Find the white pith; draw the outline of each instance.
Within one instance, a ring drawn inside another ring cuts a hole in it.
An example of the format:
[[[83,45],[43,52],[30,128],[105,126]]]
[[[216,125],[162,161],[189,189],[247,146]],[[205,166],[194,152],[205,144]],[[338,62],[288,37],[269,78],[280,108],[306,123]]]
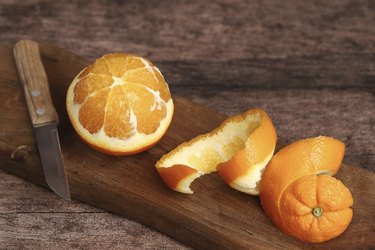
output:
[[[258,195],[259,193],[259,181],[261,180],[261,176],[263,171],[267,164],[271,159],[274,153],[274,148],[273,151],[261,162],[252,166],[249,170],[247,174],[241,177],[236,179],[236,180],[229,184],[231,187],[239,191],[253,195]]]
[[[256,114],[247,116],[245,120],[227,123],[222,129],[213,135],[203,135],[204,139],[196,141],[190,145],[186,146],[189,142],[182,144],[182,146],[177,148],[169,153],[158,162],[157,167],[167,168],[177,164],[182,164],[206,173],[216,171],[216,165],[220,163],[228,161],[232,158],[233,154],[229,154],[223,149],[230,144],[233,143],[233,138],[237,137],[241,139],[242,143],[245,143],[250,134],[255,130],[248,130],[249,124],[254,122],[259,123],[261,122],[261,115],[257,112]],[[202,152],[209,150],[207,149],[211,149],[220,156],[217,162],[214,162],[210,165],[193,165],[188,158],[195,154],[198,158],[202,156]]]
[[[260,112],[252,113],[238,119],[234,119],[229,122],[224,122],[224,126],[220,127],[217,131],[198,136],[191,141],[182,144],[161,158],[156,165],[157,168],[168,168],[177,165],[184,165],[192,168],[198,170],[196,173],[192,174],[181,180],[175,190],[180,192],[189,194],[193,193],[190,187],[191,183],[200,176],[216,171],[217,165],[221,163],[229,161],[238,151],[243,149],[249,137],[261,124],[263,119]],[[273,156],[274,148],[263,161],[249,167],[248,172],[231,183],[228,184],[233,188],[246,193],[254,195],[259,195],[258,186],[263,171],[267,164]],[[190,160],[193,155],[202,159],[203,164],[196,164]],[[215,159],[208,159],[206,163],[203,158],[210,157],[204,154],[210,150]],[[241,141],[238,145],[233,145],[235,137]],[[225,149],[229,147],[236,148],[229,152]]]

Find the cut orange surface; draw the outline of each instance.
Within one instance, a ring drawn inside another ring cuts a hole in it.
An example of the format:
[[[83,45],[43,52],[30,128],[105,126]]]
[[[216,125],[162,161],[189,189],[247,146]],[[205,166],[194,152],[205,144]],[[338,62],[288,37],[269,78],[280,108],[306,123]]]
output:
[[[352,209],[353,199],[349,190],[338,180],[331,176],[337,172],[344,156],[345,146],[342,142],[329,137],[320,136],[315,138],[310,138],[298,141],[285,147],[275,154],[267,166],[263,174],[260,185],[260,198],[262,206],[266,214],[275,225],[283,232],[300,240],[310,242],[322,242],[336,237],[344,231],[350,223],[352,218]]]
[[[176,191],[184,193],[192,193],[190,186],[195,179],[205,174],[217,171],[226,183],[232,187],[240,191],[255,195],[258,195],[258,184],[263,170],[274,153],[277,138],[275,129],[268,115],[262,109],[252,109],[240,115],[234,116],[224,121],[219,127],[208,133],[196,137],[188,142],[183,143],[173,150],[164,156],[157,162],[156,167],[161,177],[168,187]]]
[[[105,55],[81,71],[72,82],[68,90],[66,100],[66,107],[71,123],[78,134],[87,144],[104,153],[115,155],[128,155],[143,151],[155,145],[165,133],[172,119],[174,107],[168,86],[159,70],[148,60],[139,56],[119,53]]]

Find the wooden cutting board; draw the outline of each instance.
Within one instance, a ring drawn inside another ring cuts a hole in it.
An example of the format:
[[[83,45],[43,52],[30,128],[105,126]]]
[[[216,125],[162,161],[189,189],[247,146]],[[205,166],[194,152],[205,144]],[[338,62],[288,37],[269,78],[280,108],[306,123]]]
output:
[[[285,235],[273,226],[263,212],[259,203],[259,199],[230,189],[215,173],[202,177],[192,184],[195,195],[186,195],[170,191],[160,179],[154,167],[155,162],[164,154],[183,142],[197,135],[208,131],[219,125],[225,117],[212,110],[180,97],[174,96],[175,112],[172,124],[167,133],[158,145],[147,151],[133,156],[123,157],[108,156],[97,152],[82,143],[73,130],[68,121],[65,108],[65,94],[71,80],[89,62],[71,53],[47,44],[41,44],[42,59],[46,69],[50,84],[52,97],[60,118],[59,134],[72,198],[135,220],[170,236],[188,245],[201,249],[284,248],[312,248],[316,247],[353,248],[369,248],[375,246],[374,228],[375,174],[364,169],[347,165],[343,165],[337,177],[343,181],[351,190],[355,199],[353,220],[347,231],[339,237],[328,242],[320,244],[305,244]],[[0,45],[0,168],[8,172],[47,188],[44,178],[24,97],[12,53],[12,44]]]

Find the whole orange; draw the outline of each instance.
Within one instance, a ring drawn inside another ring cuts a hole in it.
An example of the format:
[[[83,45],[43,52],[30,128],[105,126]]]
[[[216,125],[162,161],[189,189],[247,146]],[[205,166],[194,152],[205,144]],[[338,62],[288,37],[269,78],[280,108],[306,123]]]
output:
[[[280,150],[271,160],[263,173],[260,185],[260,198],[262,206],[266,214],[270,219],[280,230],[289,235],[303,241],[312,242],[323,242],[338,236],[347,228],[351,221],[353,213],[351,207],[353,203],[353,199],[349,190],[338,180],[331,176],[337,172],[339,168],[343,158],[345,147],[343,143],[335,139],[328,137],[321,136],[314,138],[310,138],[298,141],[287,146]]]

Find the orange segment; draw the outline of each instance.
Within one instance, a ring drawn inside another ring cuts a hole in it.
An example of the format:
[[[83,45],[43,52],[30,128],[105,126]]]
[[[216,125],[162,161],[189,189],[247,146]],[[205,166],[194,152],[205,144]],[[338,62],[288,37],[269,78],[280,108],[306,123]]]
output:
[[[352,212],[350,208],[353,203],[353,198],[349,190],[338,180],[330,176],[336,173],[339,168],[344,155],[345,145],[334,138],[320,136],[315,138],[310,138],[298,141],[287,146],[280,150],[271,160],[267,166],[263,174],[260,185],[260,198],[262,206],[266,214],[270,219],[279,229],[285,233],[303,241],[312,242],[322,242],[336,237],[346,229],[352,218]]]
[[[105,110],[104,109],[106,105],[107,101],[107,97],[110,89],[106,89],[102,90],[96,92],[93,96],[89,97],[87,101],[82,105],[79,111],[79,120],[80,124],[92,134],[98,132],[102,128],[104,121]]]
[[[107,75],[89,75],[79,80],[79,82],[75,85],[74,90],[74,103],[77,104],[82,104],[88,95],[89,95],[100,89],[111,86],[113,82],[113,80],[111,76]]]
[[[107,104],[105,108],[104,130],[105,134],[111,137],[116,137],[120,139],[125,139],[131,136],[133,131],[136,124],[130,120],[131,118],[131,111],[128,100],[127,96],[122,85],[117,85],[112,88],[107,100]]]
[[[213,172],[217,169],[219,173],[230,186],[244,192],[256,195],[258,191],[257,186],[263,169],[272,155],[276,144],[276,132],[271,121],[263,110],[258,109],[254,109],[241,114],[227,119],[217,128],[209,133],[198,136],[190,141],[183,143],[173,150],[164,156],[157,162],[156,167],[163,180],[169,180],[175,178],[173,185],[167,184],[171,189],[184,193],[191,193],[190,184],[201,175]],[[257,155],[249,159],[253,154],[249,152],[256,144],[264,143],[268,146],[261,146],[259,152],[261,156]]]
[[[135,56],[132,56],[127,58],[127,71],[133,70],[135,69],[147,67],[151,67],[153,66],[151,62],[146,59]]]
[[[104,74],[111,75],[111,74],[110,70],[109,65],[107,62],[106,55],[101,58],[97,59],[95,63],[89,66],[89,72],[93,74]]]
[[[146,68],[140,68],[128,71],[128,72],[122,77],[123,81],[133,83],[138,83],[146,86],[153,90],[158,92],[160,93],[160,97],[165,101],[169,100],[170,99],[170,95],[169,91],[165,88],[165,81],[163,77],[161,76],[160,71],[154,68],[148,67]]]
[[[131,106],[136,118],[138,126],[138,132],[146,134],[150,134],[155,132],[159,126],[162,119],[166,114],[166,106],[164,102],[160,99],[156,93],[143,85],[137,84],[128,84],[124,85],[125,92],[126,92]],[[140,103],[139,99],[145,100]]]
[[[127,60],[128,56],[124,54],[118,53],[113,53],[115,54],[111,54],[104,56],[105,60],[105,61],[108,65],[109,71],[112,76],[115,77],[119,78],[120,77],[127,71]]]
[[[119,53],[115,53],[103,56],[81,71],[72,82],[68,90],[66,104],[69,117],[74,128],[82,139],[89,145],[102,152],[117,155],[125,155],[140,152],[147,149],[157,143],[165,133],[171,121],[174,108],[168,86],[158,69],[149,61],[138,56]],[[156,75],[156,71],[161,75]],[[127,76],[132,76],[128,80]]]
[[[160,97],[164,100],[168,100],[170,98],[170,94],[169,92],[164,90],[162,86],[159,84],[160,85],[155,85],[155,87],[151,84],[145,84],[149,87],[155,90],[160,92]],[[153,68],[153,70],[154,74],[157,79],[157,83],[158,82],[160,83],[165,81],[164,78],[158,68]]]

